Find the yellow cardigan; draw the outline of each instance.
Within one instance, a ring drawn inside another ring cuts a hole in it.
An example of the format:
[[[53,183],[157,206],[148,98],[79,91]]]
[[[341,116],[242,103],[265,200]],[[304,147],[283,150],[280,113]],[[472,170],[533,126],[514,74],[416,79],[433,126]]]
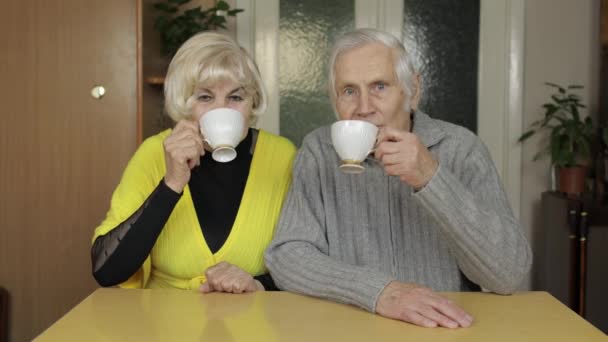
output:
[[[138,272],[120,286],[135,288],[168,288],[197,289],[205,280],[204,273],[207,268],[223,261],[233,264],[253,275],[257,275],[267,272],[263,260],[264,250],[271,241],[280,213],[283,201],[290,185],[292,164],[295,154],[295,147],[288,139],[260,130],[253,156],[249,173],[240,206],[231,231],[223,246],[215,253],[211,252],[201,231],[204,222],[199,223],[188,185],[185,187],[182,195],[169,218],[150,254]],[[94,231],[93,243],[97,237],[104,235],[124,221],[136,211],[154,190],[166,173],[163,142],[172,130],[167,130],[145,140],[138,149],[125,170],[120,183],[113,194],[110,208],[105,219]]]

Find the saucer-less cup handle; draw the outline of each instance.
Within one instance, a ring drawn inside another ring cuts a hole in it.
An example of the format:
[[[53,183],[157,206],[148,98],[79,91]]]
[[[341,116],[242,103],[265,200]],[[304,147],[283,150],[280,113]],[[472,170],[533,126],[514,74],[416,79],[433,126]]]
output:
[[[371,154],[375,153],[376,149],[375,145],[374,148],[373,148],[367,152],[366,157],[366,158]]]
[[[366,158],[370,155],[375,153],[377,149],[378,142],[378,138],[377,140],[379,130],[376,130],[376,134],[374,143],[372,147],[367,153],[365,158]]]

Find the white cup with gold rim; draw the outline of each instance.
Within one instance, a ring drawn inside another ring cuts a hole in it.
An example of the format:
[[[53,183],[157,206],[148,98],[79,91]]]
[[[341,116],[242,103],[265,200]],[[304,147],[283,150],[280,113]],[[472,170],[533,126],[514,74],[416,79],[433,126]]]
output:
[[[364,167],[362,163],[373,150],[376,140],[378,132],[378,127],[368,122],[360,120],[340,120],[331,125],[331,133],[332,143],[341,160],[340,170],[345,173],[352,174],[358,174],[364,172]]]
[[[217,108],[203,114],[199,121],[200,128],[205,142],[212,148],[212,158],[219,162],[229,162],[235,159],[237,155],[235,148],[239,143],[244,133],[245,123],[243,114],[236,110],[228,108]]]

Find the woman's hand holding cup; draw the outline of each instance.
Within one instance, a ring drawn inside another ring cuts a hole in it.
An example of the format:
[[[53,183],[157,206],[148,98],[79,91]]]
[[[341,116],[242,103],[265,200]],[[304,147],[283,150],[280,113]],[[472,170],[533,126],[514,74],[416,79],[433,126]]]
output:
[[[191,169],[200,164],[200,157],[204,155],[203,140],[200,132],[198,123],[186,120],[180,120],[177,124],[170,135],[166,138],[163,144],[165,155],[166,173],[164,181],[167,186],[177,193],[181,193],[190,179],[191,173]]]

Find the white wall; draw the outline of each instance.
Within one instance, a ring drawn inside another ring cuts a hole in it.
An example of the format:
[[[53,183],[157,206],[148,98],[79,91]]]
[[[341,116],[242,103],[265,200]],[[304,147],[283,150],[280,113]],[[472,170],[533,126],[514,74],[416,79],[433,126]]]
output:
[[[524,117],[523,124],[526,128],[534,121],[542,117],[541,106],[549,96],[550,90],[542,84],[546,81],[562,84],[579,84],[585,87],[581,93],[584,100],[589,106],[589,113],[594,116],[597,111],[599,88],[599,12],[600,0],[527,0],[525,6],[525,55],[524,78]],[[531,161],[541,141],[540,137],[533,136],[522,148],[521,221],[530,239],[540,227],[540,200],[542,192],[550,189],[550,165],[548,159],[535,162]]]

